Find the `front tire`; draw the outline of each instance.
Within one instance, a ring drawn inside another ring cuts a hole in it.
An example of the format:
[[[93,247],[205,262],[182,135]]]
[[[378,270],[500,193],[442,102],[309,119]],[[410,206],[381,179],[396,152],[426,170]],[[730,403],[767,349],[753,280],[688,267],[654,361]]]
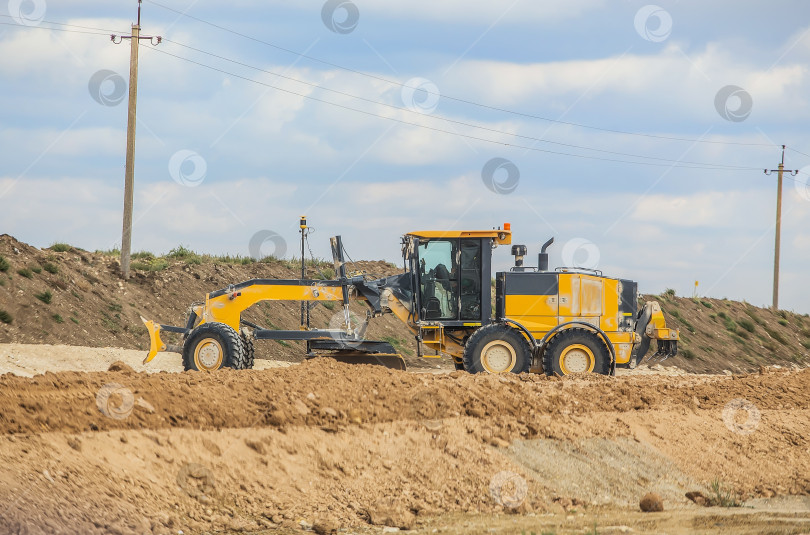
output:
[[[246,359],[245,350],[239,335],[234,329],[223,323],[212,322],[201,324],[190,333],[185,342],[183,352],[184,370],[205,371],[214,371],[226,367],[243,370],[246,366]]]
[[[610,354],[603,341],[594,333],[588,330],[579,328],[570,328],[562,331],[551,339],[543,355],[543,368],[547,375],[567,375],[589,373],[597,373],[610,376]]]
[[[519,373],[528,372],[531,364],[531,350],[527,341],[523,335],[513,328],[502,324],[492,324],[483,327],[474,332],[467,341],[463,356],[464,369],[472,373]]]

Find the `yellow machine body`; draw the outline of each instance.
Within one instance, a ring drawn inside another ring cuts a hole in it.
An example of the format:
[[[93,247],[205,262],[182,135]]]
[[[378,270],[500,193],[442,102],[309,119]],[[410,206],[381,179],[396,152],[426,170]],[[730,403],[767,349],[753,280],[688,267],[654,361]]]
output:
[[[363,340],[366,324],[351,327],[349,300],[365,301],[370,309],[366,319],[390,312],[407,325],[416,337],[418,355],[427,358],[450,356],[459,370],[495,373],[534,371],[562,374],[588,372],[613,373],[615,366],[636,362],[645,356],[651,340],[659,340],[658,355],[664,358],[676,354],[679,331],[668,328],[658,303],[650,302],[638,307],[636,282],[603,276],[599,271],[567,268],[548,271],[545,244],[535,268],[522,267],[526,246],[512,245],[515,267],[495,274],[495,311],[491,305],[491,252],[496,246],[512,244],[512,232],[507,223],[503,228],[475,231],[422,231],[407,233],[402,240],[406,273],[375,280],[346,274],[341,237],[331,238],[336,275],[334,280],[293,280],[253,279],[207,294],[203,303],[192,306],[185,328],[173,327],[142,318],[150,335],[150,350],[144,362],[150,362],[159,351],[183,352],[186,369],[215,369],[223,363],[232,367],[253,366],[253,339],[306,340],[308,352],[332,350],[352,361],[364,362],[364,354],[379,362],[388,356],[397,361],[391,367],[404,368],[404,361],[389,344]],[[302,312],[302,330],[292,331],[267,330],[242,320],[243,312],[261,301],[341,301],[346,318],[344,329],[311,329]],[[183,334],[184,346],[169,346],[160,338],[163,331]]]

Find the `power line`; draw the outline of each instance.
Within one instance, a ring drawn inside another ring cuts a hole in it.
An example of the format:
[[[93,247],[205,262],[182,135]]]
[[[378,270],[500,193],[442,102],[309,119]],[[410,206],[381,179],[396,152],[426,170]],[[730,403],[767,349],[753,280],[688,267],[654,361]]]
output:
[[[145,0],[146,2],[191,19],[218,29],[296,56],[359,75],[394,85],[411,89],[418,89],[429,94],[457,102],[517,116],[587,129],[610,133],[673,141],[758,147],[778,147],[779,145],[768,143],[753,143],[710,140],[627,131],[600,127],[556,119],[489,105],[449,95],[432,92],[421,88],[415,88],[406,84],[377,75],[361,71],[286,48],[202,19],[151,0]]]
[[[463,126],[482,130],[498,134],[544,143],[620,156],[674,163],[701,165],[715,165],[704,162],[686,161],[602,149],[540,138],[504,131],[437,115],[430,115],[431,118]],[[258,67],[217,54],[168,39],[163,39],[163,41],[219,59],[304,85],[366,102],[413,114],[424,115],[417,111],[403,107],[338,90]]]
[[[163,51],[157,51],[185,61],[257,84],[344,109],[417,127],[470,139],[533,151],[565,156],[639,165],[672,166],[682,168],[717,170],[753,170],[759,167],[734,166],[704,162],[677,160],[600,149],[539,138],[503,131],[435,115],[429,117],[436,119],[468,127],[519,138],[585,150],[628,157],[660,161],[664,163],[638,162],[539,149],[459,133],[401,120],[353,108],[292,91],[258,81]],[[316,88],[375,104],[406,112],[420,113],[410,109],[340,91],[264,69],[188,45],[163,38],[164,41],[229,62]],[[84,31],[0,22],[0,24],[32,29],[38,29],[95,35],[106,35],[98,32],[110,32],[114,30],[42,20],[43,23],[97,31]],[[805,152],[788,147],[787,149],[809,157]],[[716,142],[728,144],[751,145],[742,143],[726,142]],[[410,87],[393,81],[389,82],[404,87]],[[784,177],[797,182],[804,182],[788,177]],[[710,142],[705,140],[692,140],[696,142]],[[0,17],[11,18],[8,14]],[[678,139],[686,141],[686,137]],[[772,146],[760,144],[757,146]]]
[[[42,20],[40,24],[44,23],[72,28],[77,28],[87,30],[95,30],[101,32],[111,32],[120,34],[124,32],[109,29],[92,27],[80,25],[77,25],[59,22]],[[32,26],[16,23],[0,23],[0,24],[18,26],[26,28],[32,28],[51,29],[55,31],[61,31],[57,28],[51,28],[36,26]],[[9,15],[0,15],[0,17],[13,19],[13,17]],[[75,32],[79,34],[84,32]]]
[[[148,48],[146,49],[170,56],[217,72],[280,91],[354,112],[433,131],[485,142],[536,152],[603,161],[641,165],[716,170],[738,171],[747,170],[760,170],[762,167],[735,166],[697,162],[684,162],[672,161],[668,163],[644,162],[606,158],[596,156],[570,153],[514,144],[460,133],[374,113],[344,105],[269,84],[203,63],[158,49]]]
[[[93,35],[109,35],[106,33],[97,32],[74,30],[68,29],[47,27],[41,26],[30,26],[14,23],[0,22],[0,25],[10,26],[14,26],[29,29],[36,29],[43,30],[56,31],[68,33],[84,34]]]
[[[796,149],[790,147],[786,147],[787,149],[807,157],[810,158],[810,154],[805,153]]]

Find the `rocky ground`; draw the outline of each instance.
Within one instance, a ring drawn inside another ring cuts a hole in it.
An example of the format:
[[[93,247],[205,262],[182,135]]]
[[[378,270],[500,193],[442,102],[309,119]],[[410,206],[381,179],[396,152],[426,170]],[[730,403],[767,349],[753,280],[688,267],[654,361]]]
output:
[[[640,369],[618,377],[550,378],[542,376],[473,376],[462,372],[422,373],[343,364],[324,358],[284,367],[212,373],[136,372],[123,362],[113,364],[110,371],[63,371],[30,376],[0,375],[0,533],[125,533],[129,534],[210,533],[377,532],[398,529],[417,532],[478,533],[490,530],[505,533],[615,533],[780,533],[800,533],[810,531],[810,443],[810,371],[767,370],[744,376],[679,375]],[[651,491],[663,499],[664,512],[639,513],[639,499]],[[745,508],[703,507],[686,498],[690,491],[702,505],[749,505]]]

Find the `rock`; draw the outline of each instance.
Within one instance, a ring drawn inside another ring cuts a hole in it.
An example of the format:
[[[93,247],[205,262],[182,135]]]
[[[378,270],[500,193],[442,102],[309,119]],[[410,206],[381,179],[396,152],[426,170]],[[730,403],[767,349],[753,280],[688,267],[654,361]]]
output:
[[[698,491],[694,491],[692,492],[688,492],[684,495],[689,499],[698,505],[707,507],[711,505],[711,501],[704,495]]]
[[[378,504],[367,511],[370,522],[375,525],[382,526],[395,527],[407,530],[412,528],[415,522],[415,516],[412,512],[401,505],[393,504]]]
[[[114,362],[109,366],[108,371],[113,372],[135,373],[134,369],[122,361],[119,360]]]
[[[245,439],[245,444],[250,448],[260,455],[266,455],[266,450],[264,446],[261,442],[248,439]]]
[[[302,416],[306,416],[310,413],[310,409],[300,400],[294,400],[293,407],[296,411],[296,412]]]
[[[647,494],[641,499],[639,504],[640,508],[643,512],[660,512],[664,510],[662,498],[656,493],[651,492]]]
[[[431,432],[437,432],[441,430],[443,426],[442,420],[427,420],[423,422],[425,429]]]
[[[330,518],[323,518],[316,521],[313,525],[313,531],[319,535],[331,535],[337,533],[339,526],[336,521]]]
[[[359,425],[363,423],[362,416],[362,412],[357,409],[351,409],[348,414],[349,420],[353,423]]]

